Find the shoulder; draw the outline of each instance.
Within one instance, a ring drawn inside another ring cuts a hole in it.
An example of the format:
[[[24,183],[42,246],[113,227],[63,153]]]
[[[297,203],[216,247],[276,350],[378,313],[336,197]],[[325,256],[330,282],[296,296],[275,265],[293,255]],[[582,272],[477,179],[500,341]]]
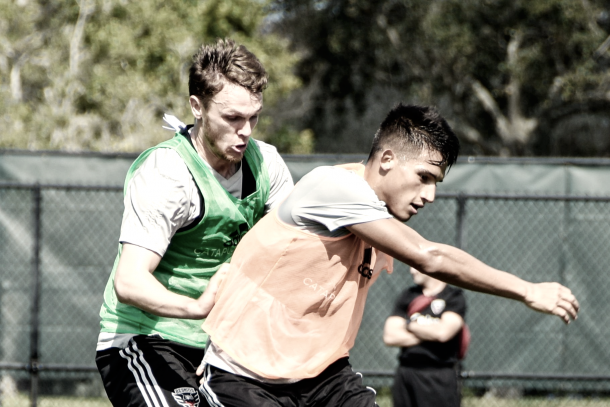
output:
[[[259,149],[261,153],[264,156],[272,156],[279,155],[279,154],[276,147],[263,141],[256,139],[252,139],[252,140],[256,145]]]
[[[143,173],[149,173],[153,172],[161,174],[166,178],[178,180],[182,180],[186,177],[190,178],[190,173],[186,164],[177,151],[170,148],[157,148],[151,152],[138,169],[138,172]]]
[[[261,153],[264,165],[266,167],[269,178],[270,186],[269,196],[266,205],[266,211],[268,211],[282,201],[292,189],[294,184],[291,174],[286,164],[275,147],[271,145],[258,140],[252,139]]]
[[[276,165],[279,163],[284,164],[284,162],[276,147],[272,145],[259,140],[253,139],[253,141],[258,148],[262,156],[264,161],[268,167],[271,166]]]
[[[370,205],[377,208],[385,207],[384,203],[380,201],[376,194],[366,181],[356,173],[342,168],[331,166],[322,166],[313,170],[305,176],[296,184],[295,188],[299,187],[306,188],[309,192],[311,197],[317,197],[320,202],[335,203],[356,203]]]
[[[354,172],[343,168],[332,166],[322,166],[316,168],[303,177],[300,182],[313,186],[317,186],[324,189],[330,194],[335,195],[339,194],[345,198],[353,197],[360,201],[365,201],[378,200],[377,196],[368,183],[360,176]]]
[[[440,294],[438,297],[446,301],[447,306],[447,310],[456,312],[462,316],[464,316],[466,309],[466,299],[463,290],[459,288],[447,285],[445,289]]]
[[[421,287],[417,286],[410,286],[402,291],[397,298],[394,304],[393,316],[399,316],[403,318],[408,318],[407,314],[407,310],[410,303],[416,298],[422,294]]]
[[[355,172],[339,166],[320,166],[315,168],[308,173],[302,178],[311,177],[325,177],[331,180],[334,179],[339,179],[337,180],[346,179],[361,180],[365,182],[364,179],[357,174]]]
[[[140,191],[144,189],[157,190],[162,191],[167,190],[184,189],[190,187],[194,182],[192,176],[185,162],[175,150],[168,148],[157,148],[151,152],[135,171],[129,182],[129,189],[135,188]]]
[[[292,178],[285,162],[275,147],[262,141],[253,139],[254,142],[260,151],[265,165],[267,169],[271,180],[281,180],[283,181],[288,179],[292,185]]]

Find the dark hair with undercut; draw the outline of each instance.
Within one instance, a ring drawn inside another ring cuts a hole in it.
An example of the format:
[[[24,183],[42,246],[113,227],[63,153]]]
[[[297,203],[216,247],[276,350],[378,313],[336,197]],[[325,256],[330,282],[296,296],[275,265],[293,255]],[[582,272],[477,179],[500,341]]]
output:
[[[372,159],[375,154],[388,148],[405,158],[417,156],[424,150],[437,151],[442,155],[442,161],[432,163],[436,165],[447,164],[449,168],[457,159],[459,151],[459,141],[447,122],[442,117],[435,107],[407,105],[400,103],[392,109],[381,124],[374,138],[370,154],[368,160]]]
[[[199,96],[206,108],[213,97],[222,90],[225,83],[232,83],[243,87],[253,93],[260,93],[266,88],[268,79],[267,74],[262,64],[254,54],[247,50],[245,46],[236,44],[232,39],[218,39],[215,44],[202,45],[193,57],[193,61],[189,73],[189,95]]]

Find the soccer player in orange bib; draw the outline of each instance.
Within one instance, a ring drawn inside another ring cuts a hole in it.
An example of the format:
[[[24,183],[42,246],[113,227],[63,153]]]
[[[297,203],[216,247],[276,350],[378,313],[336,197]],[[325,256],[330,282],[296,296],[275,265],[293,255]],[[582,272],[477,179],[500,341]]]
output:
[[[511,274],[489,267],[458,248],[428,241],[404,224],[425,205],[434,202],[436,187],[458,156],[459,142],[450,127],[434,108],[399,105],[389,112],[376,134],[367,164],[318,167],[303,177],[284,201],[246,234],[237,247],[216,297],[216,302],[203,327],[210,339],[200,370],[205,372],[199,389],[211,406],[327,407],[331,406],[370,407],[375,405],[375,391],[364,386],[360,375],[352,371],[348,358],[360,325],[368,290],[383,269],[392,272],[393,257],[437,279],[465,288],[521,301],[535,310],[556,315],[567,323],[578,315],[578,302],[570,290],[556,283],[529,283]]]

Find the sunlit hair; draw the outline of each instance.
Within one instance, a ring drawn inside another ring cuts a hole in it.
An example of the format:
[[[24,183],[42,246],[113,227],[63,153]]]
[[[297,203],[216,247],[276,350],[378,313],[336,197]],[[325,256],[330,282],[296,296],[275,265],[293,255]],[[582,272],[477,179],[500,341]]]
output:
[[[389,148],[403,160],[419,156],[425,150],[432,152],[437,151],[442,155],[442,162],[430,162],[436,165],[446,164],[449,168],[457,159],[459,151],[459,141],[450,127],[434,107],[407,105],[400,103],[392,109],[386,117],[375,135],[369,157],[369,161],[379,152]]]
[[[266,88],[268,79],[267,73],[258,58],[243,45],[239,45],[230,39],[218,39],[215,44],[202,45],[193,57],[193,62],[190,68],[189,77],[189,95],[201,97],[203,105],[207,108],[211,99],[222,90],[225,83],[231,83],[245,88],[253,93],[260,93]]]

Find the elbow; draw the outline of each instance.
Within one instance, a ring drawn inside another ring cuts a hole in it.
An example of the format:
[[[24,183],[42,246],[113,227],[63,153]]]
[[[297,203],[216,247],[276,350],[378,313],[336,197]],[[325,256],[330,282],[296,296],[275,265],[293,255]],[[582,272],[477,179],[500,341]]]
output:
[[[117,299],[120,303],[127,304],[131,305],[132,304],[130,292],[129,285],[121,279],[115,278],[114,283],[114,288],[116,295]]]
[[[388,329],[384,329],[383,336],[383,341],[386,346],[391,346],[389,347],[398,346],[397,340],[396,336],[391,333]]]
[[[394,339],[391,336],[384,333],[383,337],[383,341],[385,345],[391,347],[398,346],[398,345]]]
[[[426,247],[422,247],[416,259],[414,259],[412,266],[421,272],[432,277],[437,278],[437,276],[441,275],[442,265],[445,257],[445,253],[439,245],[434,244]]]
[[[440,332],[438,337],[437,337],[436,341],[441,343],[445,343],[451,340],[455,335],[451,335],[447,332]]]

